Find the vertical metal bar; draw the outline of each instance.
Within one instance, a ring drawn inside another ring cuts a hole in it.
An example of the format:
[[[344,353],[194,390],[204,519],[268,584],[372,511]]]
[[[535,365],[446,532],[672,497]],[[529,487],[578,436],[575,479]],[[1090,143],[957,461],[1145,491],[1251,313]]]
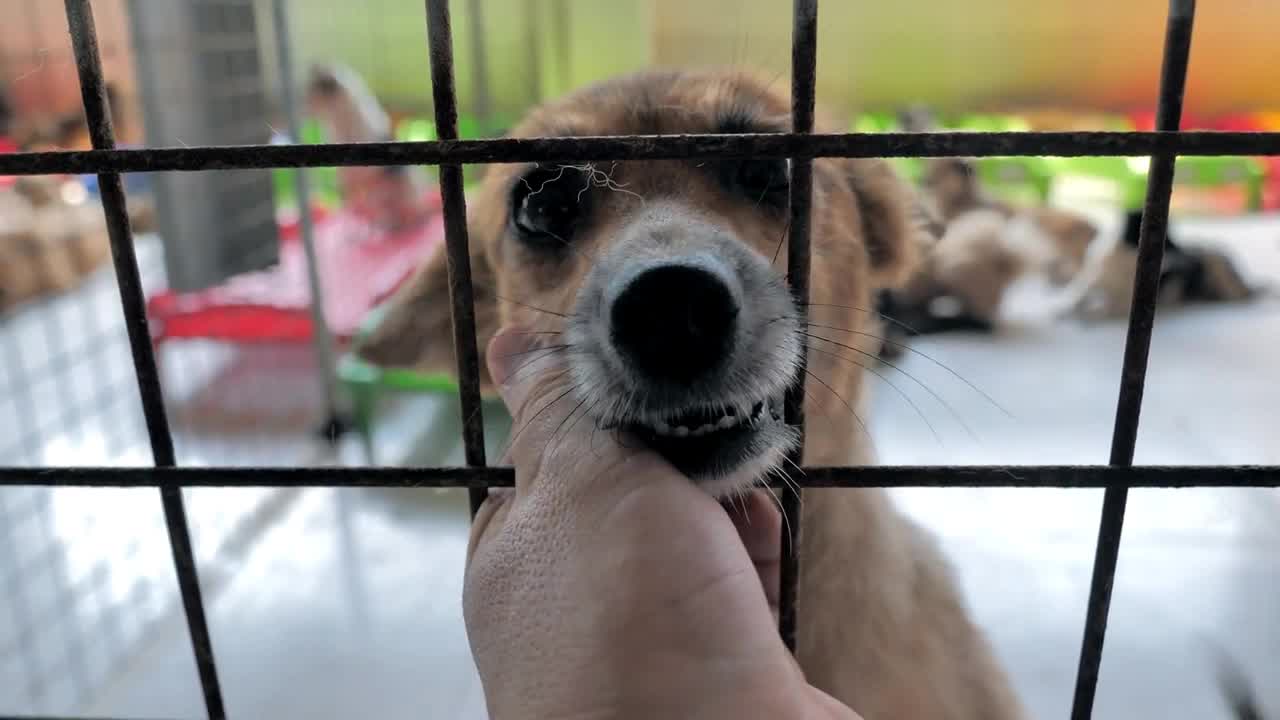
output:
[[[118,173],[100,173],[98,179],[121,301],[154,462],[157,467],[172,467],[176,464],[173,441],[168,422],[146,316],[145,297],[141,282],[121,177]],[[173,558],[209,720],[224,720],[225,710],[217,676],[180,486],[167,486],[159,489]],[[76,61],[84,109],[94,149],[114,149],[115,141],[90,0],[65,0],[65,9]]]
[[[1111,466],[1131,467],[1133,462],[1166,238],[1176,156],[1170,152],[1152,156],[1141,225],[1137,264],[1110,455]],[[1116,487],[1105,490],[1071,716],[1073,720],[1087,720],[1092,715],[1127,500],[1127,487]],[[1156,130],[1174,132],[1179,130],[1195,12],[1195,0],[1170,0],[1166,29]]]
[[[325,425],[330,432],[336,433],[341,426],[343,414],[337,391],[333,338],[325,316],[323,287],[319,272],[314,237],[314,225],[311,210],[309,178],[307,168],[296,168],[293,174],[299,214],[300,237],[304,250],[308,284],[311,296],[310,309],[313,327],[313,342],[321,374],[322,390],[328,416]],[[274,34],[281,79],[281,101],[290,137],[301,143],[302,125],[295,94],[293,56],[289,32],[288,0],[273,0],[272,5]]]
[[[788,280],[796,301],[801,324],[805,321],[809,299],[811,199],[812,193],[812,160],[792,158],[791,165],[790,210],[788,248]],[[817,24],[817,0],[794,0],[792,55],[792,96],[793,132],[813,133],[815,102]],[[779,629],[786,646],[794,651],[796,644],[796,609],[800,544],[802,495],[798,487],[789,487],[783,492],[782,505],[787,521],[783,523],[779,615]],[[785,421],[800,430],[800,441],[792,457],[796,467],[802,467],[804,432],[804,391],[806,358],[802,352],[796,383],[786,394]]]
[[[440,181],[444,219],[452,323],[457,366],[466,464],[477,467],[485,465],[484,431],[479,388],[479,356],[476,343],[474,297],[469,252],[462,167],[454,162],[440,165]],[[434,109],[438,136],[442,141],[458,138],[458,120],[453,68],[453,53],[448,0],[427,0],[428,35]],[[471,510],[473,515],[487,494],[487,488],[470,489]]]
[[[472,70],[472,81],[473,105],[476,121],[482,133],[487,136],[491,128],[492,112],[483,10],[483,0],[468,0],[467,8]],[[450,48],[449,55],[450,87],[453,87],[452,67],[453,61],[451,34],[448,38]],[[433,44],[432,49],[432,65],[434,74],[435,58]],[[454,97],[453,104],[456,111],[456,92],[450,90]],[[447,139],[444,135],[439,134],[440,139]],[[443,129],[438,129],[438,133],[443,133]],[[440,112],[437,108],[437,119]]]

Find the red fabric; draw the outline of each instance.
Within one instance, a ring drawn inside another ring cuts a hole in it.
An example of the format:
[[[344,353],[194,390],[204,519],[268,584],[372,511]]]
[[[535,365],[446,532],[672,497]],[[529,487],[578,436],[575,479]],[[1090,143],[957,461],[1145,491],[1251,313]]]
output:
[[[193,293],[162,292],[148,299],[148,313],[156,342],[177,338],[200,338],[242,343],[269,342],[309,342],[313,334],[304,247],[295,234],[282,238],[279,264],[267,270],[239,275],[218,286]],[[438,213],[418,228],[392,236],[379,235],[367,224],[340,210],[316,223],[315,241],[327,321],[336,340],[349,342],[367,313],[399,287],[443,240],[443,219]]]
[[[8,137],[0,136],[0,154],[15,153],[19,151],[19,147],[11,140]],[[0,175],[0,188],[5,188],[13,186],[16,182],[17,178],[13,176],[6,176]]]

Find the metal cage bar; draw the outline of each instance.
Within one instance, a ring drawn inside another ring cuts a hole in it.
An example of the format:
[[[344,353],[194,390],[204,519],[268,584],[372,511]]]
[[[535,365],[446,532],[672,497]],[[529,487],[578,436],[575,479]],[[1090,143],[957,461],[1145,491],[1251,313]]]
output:
[[[973,132],[838,134],[721,134],[493,139],[294,145],[194,146],[189,147],[20,153],[0,155],[0,175],[150,172],[345,166],[386,166],[453,163],[461,164],[610,161],[749,157],[986,157],[995,156],[1124,157],[1170,153],[1201,156],[1244,155],[1280,155],[1280,132],[1178,131],[1172,132]]]
[[[937,466],[808,467],[794,481],[806,488],[968,487],[1045,488],[1109,488],[1280,487],[1280,466],[1118,466],[1104,465],[1020,466]],[[485,467],[313,467],[230,467],[108,468],[64,467],[40,468],[0,468],[0,486],[133,487],[404,487],[458,488],[511,487],[515,481],[512,467]]]
[[[1091,716],[1128,487],[1280,487],[1280,466],[1132,466],[1152,329],[1176,155],[1280,155],[1280,133],[1178,132],[1195,5],[1194,0],[1169,0],[1157,132],[1108,132],[813,134],[817,0],[794,0],[793,55],[793,132],[767,135],[703,135],[457,140],[457,110],[448,1],[427,0],[428,37],[439,142],[410,143],[115,149],[89,0],[65,0],[94,150],[77,152],[24,153],[0,156],[0,175],[98,172],[136,374],[156,468],[0,468],[0,486],[159,487],[208,717],[225,718],[181,494],[183,487],[450,487],[471,489],[473,508],[488,487],[513,485],[513,469],[485,466],[474,313],[462,179],[462,164],[756,156],[791,158],[793,172],[788,277],[802,311],[807,306],[812,158],[825,157],[1076,156],[1152,156],[1134,291],[1109,466],[962,466],[805,468],[797,481],[803,487],[1049,487],[1106,488],[1072,718]],[[451,298],[467,464],[465,468],[177,468],[149,334],[120,173],[292,167],[402,165],[435,164],[441,168]],[[794,644],[795,548],[785,544],[781,631],[788,644]],[[803,426],[801,394],[788,393],[787,421]],[[790,517],[799,511],[799,493],[785,507]]]
[[[1133,464],[1156,308],[1174,178],[1176,155],[1167,151],[1152,155],[1140,228],[1138,254],[1109,461],[1114,467],[1129,467]],[[1119,486],[1106,489],[1100,519],[1071,715],[1072,720],[1087,720],[1092,716],[1129,489]],[[1179,129],[1188,67],[1196,0],[1169,0],[1156,123],[1158,131],[1175,132]]]
[[[800,323],[805,322],[810,296],[810,236],[812,193],[812,158],[791,158],[789,199],[787,279],[796,302]],[[812,134],[814,126],[816,82],[817,0],[793,0],[792,62],[792,133],[800,135]],[[797,591],[799,576],[799,549],[803,530],[801,521],[802,493],[801,488],[788,485],[782,490],[781,503],[784,519],[781,541],[779,631],[786,646],[794,652],[796,647]],[[799,431],[798,442],[792,453],[792,461],[797,468],[803,466],[805,353],[801,352],[795,384],[788,390],[785,400],[785,422]]]
[[[480,393],[480,370],[475,325],[475,317],[462,166],[455,162],[440,163],[439,181],[442,196],[454,346],[459,380],[459,390],[465,459],[468,466],[481,467],[485,465],[484,432]],[[453,51],[448,0],[427,0],[428,35],[434,109],[438,136],[445,140],[456,140],[458,136],[458,111],[453,69]],[[471,513],[475,514],[487,493],[486,489],[481,487],[470,490]]]
[[[175,451],[161,389],[159,375],[146,316],[145,299],[140,277],[121,176],[108,171],[97,174],[114,265],[147,429],[155,465],[162,468],[176,466]],[[161,500],[176,574],[207,712],[210,720],[221,720],[225,714],[186,516],[181,486],[160,487]],[[116,145],[91,4],[89,0],[65,0],[65,8],[82,94],[84,109],[93,147],[100,150],[111,150]]]

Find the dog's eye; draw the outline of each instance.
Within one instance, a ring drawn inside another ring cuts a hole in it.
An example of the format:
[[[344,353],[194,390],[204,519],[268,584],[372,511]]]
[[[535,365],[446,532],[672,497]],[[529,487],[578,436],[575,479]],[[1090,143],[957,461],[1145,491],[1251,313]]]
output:
[[[512,223],[523,241],[535,246],[550,248],[560,247],[569,243],[576,227],[584,212],[590,193],[584,191],[588,187],[583,172],[575,168],[561,166],[536,169],[516,182],[512,192]]]
[[[785,158],[771,159],[745,159],[728,161],[724,166],[724,180],[729,189],[755,202],[769,202],[775,204],[785,204],[790,180],[789,163]]]

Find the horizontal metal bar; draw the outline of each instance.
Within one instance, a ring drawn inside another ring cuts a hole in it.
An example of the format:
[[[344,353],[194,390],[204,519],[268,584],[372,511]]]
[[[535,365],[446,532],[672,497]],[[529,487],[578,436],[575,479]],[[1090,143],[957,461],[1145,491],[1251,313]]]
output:
[[[0,155],[0,175],[23,175],[110,172],[194,171],[288,167],[381,166],[452,163],[459,164],[482,163],[566,162],[721,157],[826,157],[1145,156],[1160,152],[1205,156],[1240,155],[1280,155],[1280,132],[975,132],[838,134],[730,134],[556,138],[505,138],[404,143],[396,142],[301,145],[265,145],[42,152]]]
[[[802,487],[1004,487],[1107,488],[1280,487],[1280,466],[1138,466],[1132,467],[1051,465],[1047,466],[930,466],[810,467],[791,478]],[[347,467],[321,468],[276,467],[0,468],[0,486],[137,487],[417,487],[454,488],[507,487],[514,485],[514,473],[511,467],[385,467],[369,468]]]

